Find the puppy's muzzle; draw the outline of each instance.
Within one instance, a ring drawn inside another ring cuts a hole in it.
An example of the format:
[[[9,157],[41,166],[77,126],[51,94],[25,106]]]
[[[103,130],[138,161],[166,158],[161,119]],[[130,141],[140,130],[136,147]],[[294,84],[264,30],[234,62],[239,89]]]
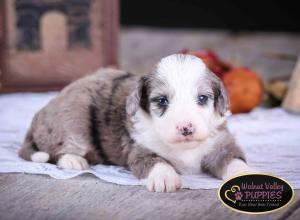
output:
[[[195,132],[196,129],[195,128],[193,124],[192,123],[188,123],[183,125],[179,126],[181,125],[176,126],[176,128],[179,132],[179,133],[185,137],[188,136],[192,136]]]

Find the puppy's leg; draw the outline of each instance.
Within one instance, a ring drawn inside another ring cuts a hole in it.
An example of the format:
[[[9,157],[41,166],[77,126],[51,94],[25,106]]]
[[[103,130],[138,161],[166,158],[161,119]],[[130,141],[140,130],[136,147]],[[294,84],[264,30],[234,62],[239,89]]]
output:
[[[146,186],[149,191],[160,192],[173,192],[181,187],[181,180],[179,175],[173,167],[165,160],[154,153],[148,150],[139,147],[135,147],[129,154],[128,161],[129,168],[133,173],[135,175],[139,178],[146,178]]]
[[[41,163],[45,163],[49,161],[50,157],[50,156],[48,153],[41,151],[37,148],[36,144],[33,139],[32,128],[30,128],[27,133],[23,144],[22,145],[18,153],[20,157],[24,158],[23,159],[35,162]]]
[[[181,186],[181,181],[180,177],[172,166],[166,163],[158,162],[152,167],[152,168],[148,175],[146,182],[147,189],[150,191],[159,192],[173,192],[180,188]]]
[[[88,169],[89,166],[87,160],[81,156],[73,154],[63,154],[59,159],[57,162],[57,166],[62,167],[60,168],[66,169],[83,170]]]
[[[221,145],[217,147],[211,152],[208,155],[204,156],[201,162],[201,167],[204,172],[207,172],[221,179],[225,180],[231,177],[235,176],[239,174],[248,173],[254,172],[254,170],[247,165],[244,154],[236,144],[232,141],[226,145]]]
[[[66,146],[62,146],[58,153],[54,154],[52,151],[52,158],[56,158],[53,160],[57,161],[57,165],[62,168],[67,169],[83,170],[89,167],[87,160],[83,156],[86,152],[85,148],[80,147],[80,145],[74,143],[74,139],[71,143]],[[50,159],[50,155],[47,153],[40,150],[36,145],[33,139],[32,134],[32,130],[30,129],[27,134],[24,143],[19,151],[19,155],[24,159],[35,162],[44,163],[48,162]]]
[[[224,169],[223,168],[222,175],[222,179],[225,180],[230,179],[230,178],[235,176],[244,174],[251,173],[255,172],[255,170],[248,166],[243,160],[239,159],[232,159]]]
[[[82,137],[79,135],[73,135],[68,138],[66,142],[62,147],[56,154],[58,155],[57,158],[57,166],[62,167],[60,168],[68,169],[83,170],[88,169],[89,165],[87,159],[86,161],[85,156],[91,147],[89,143],[87,143],[86,138]]]

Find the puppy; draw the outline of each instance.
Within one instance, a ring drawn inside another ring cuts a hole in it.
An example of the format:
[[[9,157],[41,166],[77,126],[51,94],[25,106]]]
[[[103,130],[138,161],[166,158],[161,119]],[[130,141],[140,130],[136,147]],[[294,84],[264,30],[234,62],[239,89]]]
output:
[[[244,154],[236,144],[232,136],[228,131],[225,119],[229,112],[229,105],[226,91],[222,83],[214,74],[210,72],[201,59],[191,55],[176,54],[164,58],[157,64],[149,75],[141,76],[136,76],[120,70],[102,69],[92,75],[85,77],[74,82],[61,91],[61,93],[35,115],[19,154],[22,158],[36,162],[46,162],[55,163],[60,167],[66,169],[84,170],[93,164],[111,164],[123,166],[132,171],[134,175],[141,179],[145,178],[148,190],[159,192],[172,192],[181,187],[180,174],[198,174],[203,171],[221,179],[225,179],[243,172],[253,171],[246,163]]]

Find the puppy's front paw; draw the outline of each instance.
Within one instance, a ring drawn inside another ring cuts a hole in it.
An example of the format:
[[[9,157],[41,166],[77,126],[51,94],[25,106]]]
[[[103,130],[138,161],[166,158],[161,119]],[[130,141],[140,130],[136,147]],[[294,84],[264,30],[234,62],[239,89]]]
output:
[[[148,190],[150,191],[157,192],[173,192],[180,188],[181,186],[181,181],[180,177],[176,172],[173,167],[165,163],[156,163],[150,172],[146,181],[146,185]]]
[[[84,170],[86,169],[88,169],[89,166],[87,160],[84,158],[80,156],[72,154],[65,154],[58,160],[57,165],[60,167],[64,169]]]
[[[238,175],[254,173],[256,172],[253,168],[249,167],[245,162],[239,159],[233,159],[228,165],[223,174],[222,177],[223,180],[226,180]]]

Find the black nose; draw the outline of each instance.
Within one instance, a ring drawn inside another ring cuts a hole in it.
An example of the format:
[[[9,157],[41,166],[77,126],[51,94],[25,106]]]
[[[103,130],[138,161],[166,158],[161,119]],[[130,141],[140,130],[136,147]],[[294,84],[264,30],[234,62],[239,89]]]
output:
[[[188,136],[193,134],[193,128],[185,127],[184,126],[181,130],[181,134],[184,136]]]

